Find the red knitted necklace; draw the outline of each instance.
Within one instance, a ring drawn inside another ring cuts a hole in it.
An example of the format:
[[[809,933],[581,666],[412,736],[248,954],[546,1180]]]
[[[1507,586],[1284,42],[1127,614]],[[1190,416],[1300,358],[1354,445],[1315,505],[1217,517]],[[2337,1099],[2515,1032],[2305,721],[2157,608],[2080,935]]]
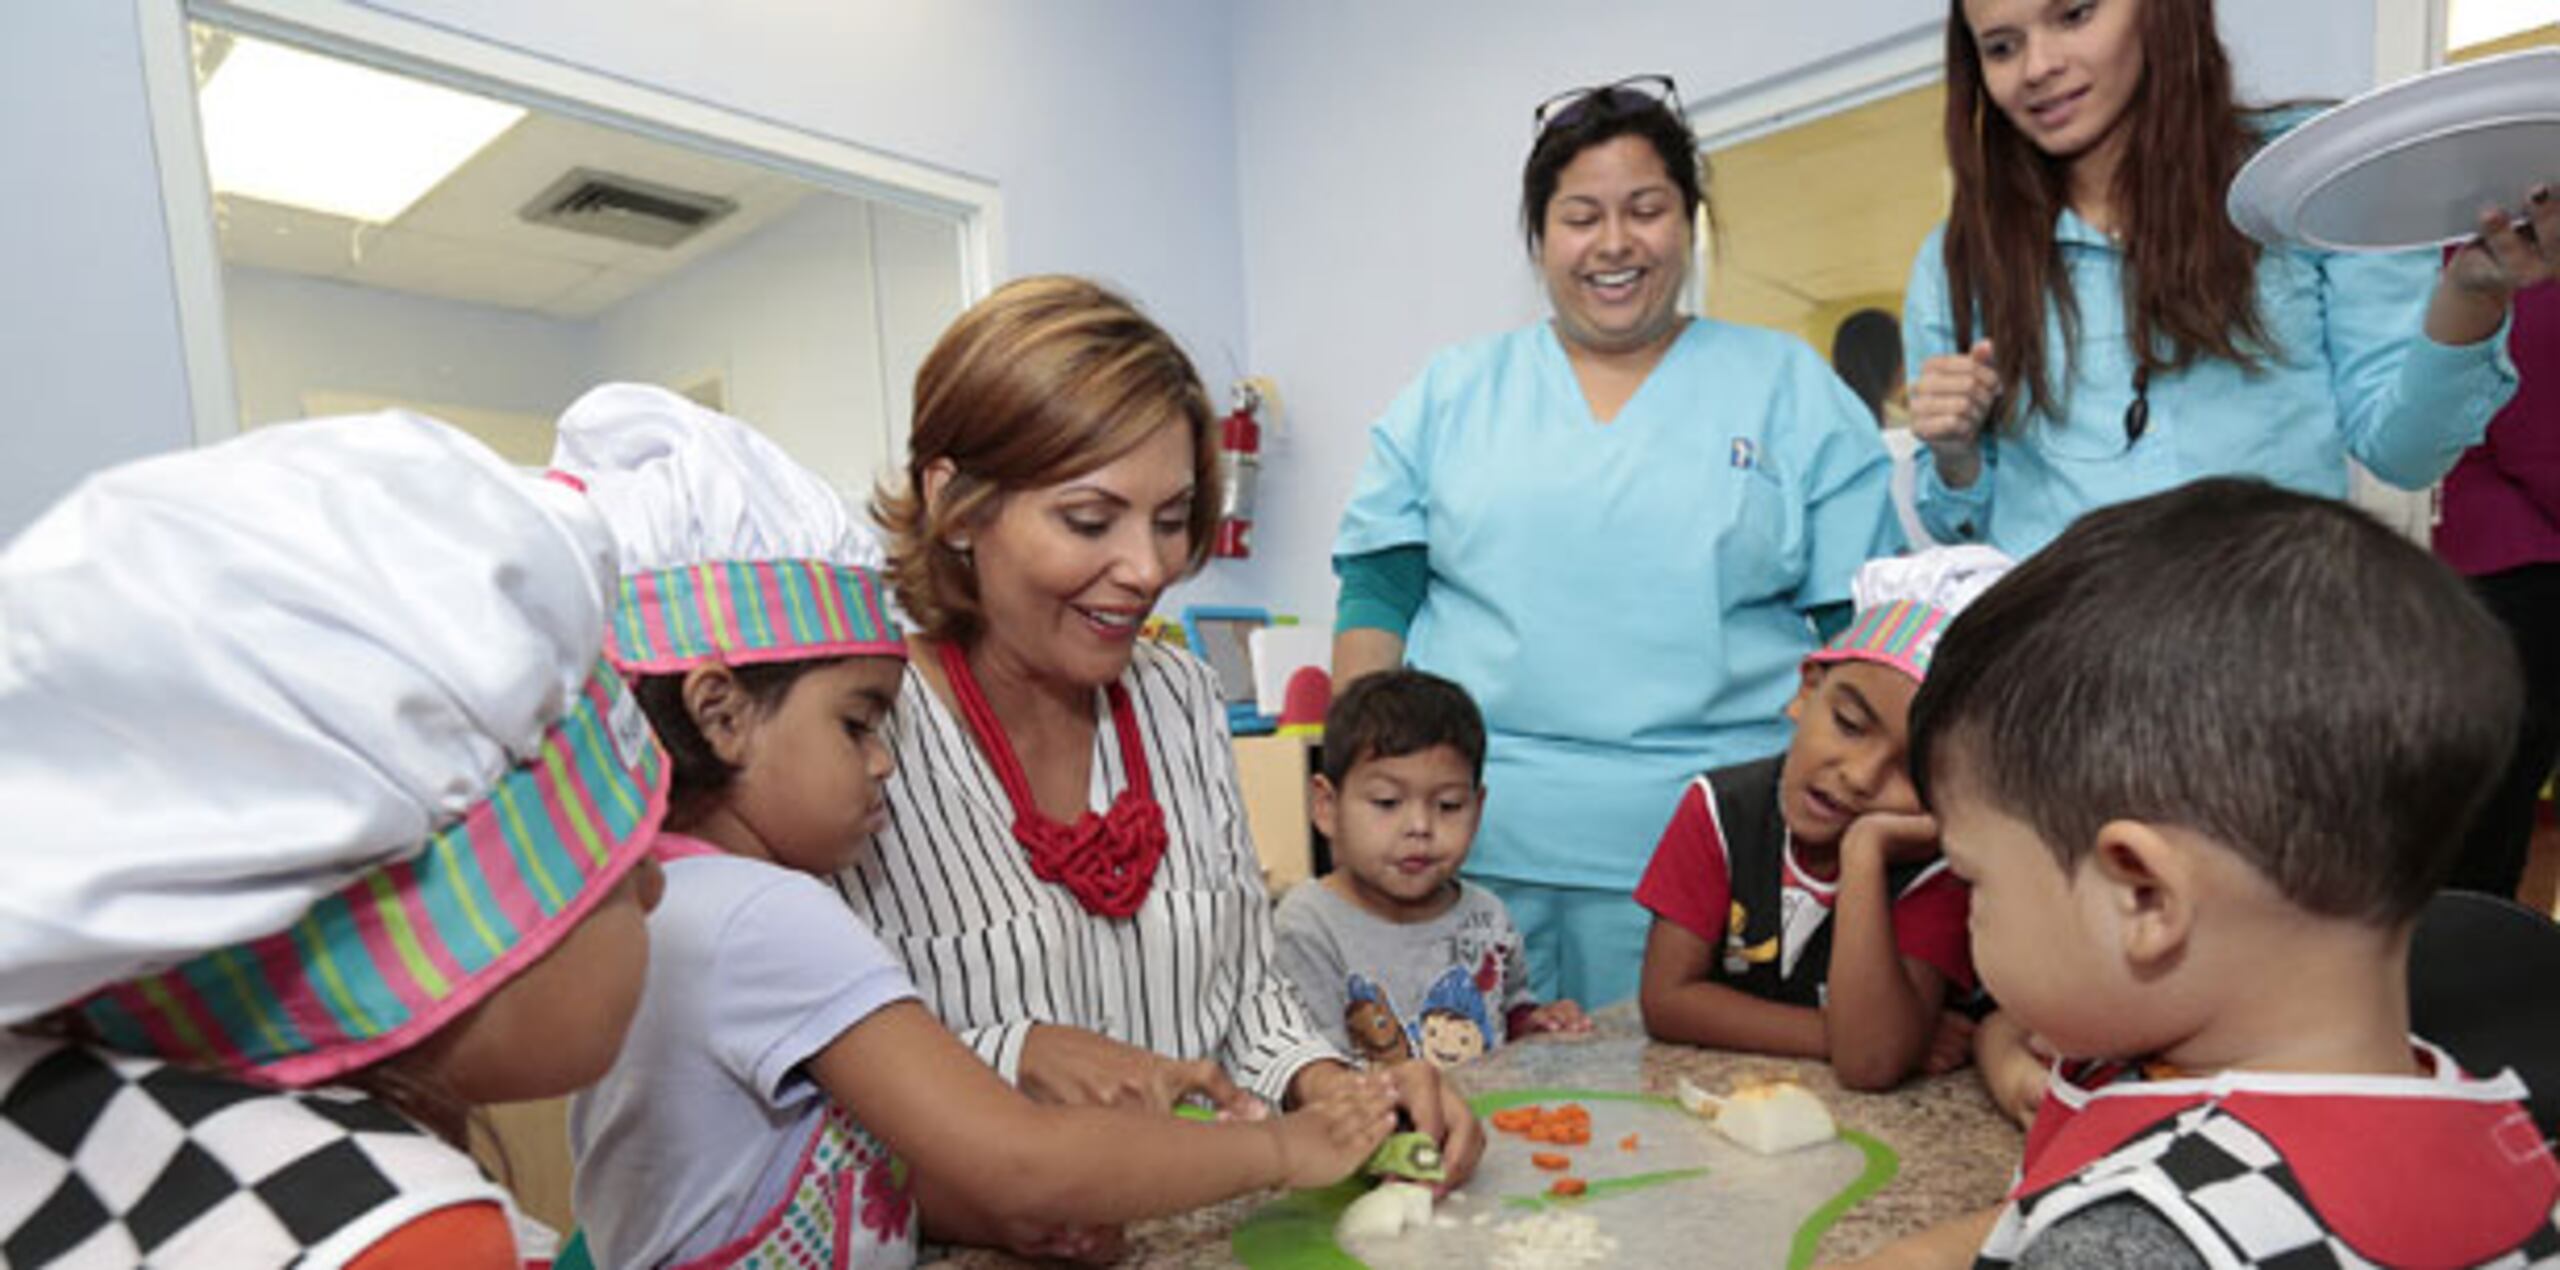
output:
[[[1128,918],[1144,903],[1168,841],[1162,809],[1155,799],[1134,713],[1126,689],[1115,681],[1104,688],[1128,782],[1104,815],[1085,810],[1072,824],[1062,824],[1039,809],[1022,766],[970,670],[964,652],[954,643],[938,645],[941,664],[963,719],[994,770],[1015,814],[1011,831],[1027,851],[1034,874],[1044,881],[1064,886],[1090,912],[1110,918]]]

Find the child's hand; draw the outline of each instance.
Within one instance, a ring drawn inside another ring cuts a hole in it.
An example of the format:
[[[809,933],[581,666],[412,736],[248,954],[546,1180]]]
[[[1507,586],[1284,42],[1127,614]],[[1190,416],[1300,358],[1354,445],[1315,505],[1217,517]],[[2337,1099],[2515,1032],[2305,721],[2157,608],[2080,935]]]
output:
[[[1923,1066],[1925,1074],[1936,1075],[1957,1070],[1972,1061],[1973,1039],[1976,1029],[1974,1022],[1963,1013],[1948,1010],[1941,1011]]]
[[[1840,850],[1844,867],[1862,853],[1876,853],[1886,865],[1910,863],[1931,859],[1939,854],[1939,828],[1934,818],[1924,813],[1869,812],[1858,817],[1844,834]]]
[[[1578,1034],[1589,1033],[1593,1028],[1593,1022],[1577,1003],[1569,999],[1561,999],[1538,1006],[1528,1013],[1525,1023],[1525,1030],[1532,1033],[1557,1033]]]
[[[1976,1035],[1975,1058],[1987,1093],[2002,1112],[2022,1127],[2032,1125],[2046,1092],[2054,1057],[2047,1045],[2005,1012],[1996,1012],[1986,1018]]]
[[[1295,1189],[1327,1186],[1357,1170],[1395,1129],[1396,1089],[1384,1073],[1362,1073],[1328,1083],[1292,1112],[1264,1123],[1279,1145],[1284,1185]]]
[[[1333,1060],[1310,1063],[1292,1080],[1292,1096],[1302,1105],[1323,1096],[1332,1085],[1371,1077],[1389,1082],[1398,1108],[1410,1118],[1412,1128],[1433,1138],[1440,1148],[1449,1179],[1435,1188],[1442,1195],[1464,1184],[1474,1171],[1485,1149],[1484,1131],[1463,1096],[1443,1078],[1440,1069],[1428,1062],[1412,1061],[1394,1063],[1362,1073]]]

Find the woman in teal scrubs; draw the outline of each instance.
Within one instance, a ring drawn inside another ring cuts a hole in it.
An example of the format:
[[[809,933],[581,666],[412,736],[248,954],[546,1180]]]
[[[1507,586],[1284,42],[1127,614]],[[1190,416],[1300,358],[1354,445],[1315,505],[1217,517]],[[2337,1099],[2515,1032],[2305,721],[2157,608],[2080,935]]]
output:
[[[2043,546],[2084,511],[2215,475],[2247,475],[2332,498],[2346,495],[2349,455],[2392,485],[2421,490],[2447,472],[2516,388],[2501,334],[2515,290],[2549,278],[2560,263],[2560,201],[2544,190],[2526,195],[2536,233],[2520,234],[2504,213],[2482,219],[2479,236],[2440,270],[2436,250],[2365,255],[2255,245],[2230,224],[2223,205],[2232,176],[2261,144],[2307,117],[2307,110],[2250,113],[2237,103],[2210,0],[1949,0],[1946,140],[1955,183],[1949,221],[1923,244],[1910,274],[1904,326],[1913,435],[1927,443],[1916,462],[1916,504],[1928,531],[1945,542],[1987,542],[2019,558]]]
[[[1541,108],[1523,179],[1522,227],[1551,299],[1551,320],[1440,352],[1372,427],[1372,447],[1336,540],[1336,683],[1403,661],[1455,679],[1476,696],[1490,727],[1485,815],[1465,873],[1503,898],[1525,935],[1537,995],[1602,1005],[1633,995],[1649,919],[1630,894],[1686,780],[1707,769],[1775,753],[1788,735],[1782,709],[1817,638],[1812,614],[1845,604],[1855,565],[1903,545],[1889,498],[1889,462],[1868,412],[1812,349],[1790,336],[1683,315],[1678,309],[1704,189],[1694,143],[1664,76],[1560,95]]]

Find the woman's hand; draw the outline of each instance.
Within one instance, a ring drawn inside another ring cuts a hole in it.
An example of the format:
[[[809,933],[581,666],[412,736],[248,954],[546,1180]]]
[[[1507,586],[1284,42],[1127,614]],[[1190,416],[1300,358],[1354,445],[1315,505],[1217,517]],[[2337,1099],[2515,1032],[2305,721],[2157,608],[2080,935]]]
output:
[[[1396,1104],[1409,1116],[1415,1130],[1428,1135],[1440,1147],[1449,1178],[1435,1189],[1444,1194],[1463,1184],[1473,1173],[1485,1148],[1482,1128],[1461,1095],[1443,1079],[1438,1068],[1417,1059],[1388,1065],[1379,1072],[1394,1086]],[[1323,1096],[1332,1084],[1357,1079],[1362,1075],[1339,1062],[1321,1061],[1302,1068],[1293,1080],[1292,1095],[1299,1104]]]
[[[1264,1125],[1278,1144],[1283,1184],[1294,1189],[1327,1186],[1355,1172],[1395,1129],[1396,1089],[1384,1072],[1367,1072],[1325,1084],[1319,1094],[1300,1103],[1297,1109]]]
[[[2440,274],[2426,318],[2426,334],[2437,343],[2450,346],[2473,344],[2492,335],[2504,320],[2514,292],[2560,277],[2560,198],[2546,185],[2537,187],[2527,195],[2527,221],[2521,229],[2504,209],[2488,208],[2480,213],[2477,236],[2453,254]]]
[[[1168,1113],[1184,1098],[1195,1095],[1207,1099],[1224,1118],[1257,1119],[1268,1113],[1263,1103],[1240,1089],[1215,1062],[1204,1060],[1176,1060],[1078,1028],[1040,1023],[1028,1032],[1018,1063],[1018,1086],[1034,1100],[1058,1104],[1128,1107]]]
[[[2001,393],[1991,340],[1978,341],[1967,354],[1927,358],[1907,389],[1911,432],[1932,450],[1942,480],[1951,488],[1969,487],[1980,475],[1980,438]]]

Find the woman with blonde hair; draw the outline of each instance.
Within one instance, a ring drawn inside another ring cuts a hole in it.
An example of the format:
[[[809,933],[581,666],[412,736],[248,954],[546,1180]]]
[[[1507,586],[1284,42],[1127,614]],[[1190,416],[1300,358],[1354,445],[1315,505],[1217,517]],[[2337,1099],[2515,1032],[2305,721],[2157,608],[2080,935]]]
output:
[[[919,369],[907,468],[874,502],[890,541],[888,570],[910,627],[910,665],[888,737],[896,769],[884,784],[887,814],[868,858],[838,876],[850,904],[906,963],[925,1002],[984,1059],[1034,1097],[1058,1102],[1170,1106],[1196,1094],[1237,1115],[1294,1103],[1351,1074],[1272,967],[1269,904],[1247,832],[1221,698],[1205,664],[1137,636],[1163,590],[1204,561],[1215,512],[1214,412],[1190,360],[1164,331],[1119,295],[1079,278],[1035,276],[1006,285],[957,319]],[[1458,1180],[1471,1168],[1482,1138],[1461,1100],[1424,1065],[1398,1072],[1399,1100],[1418,1128],[1442,1139]]]

